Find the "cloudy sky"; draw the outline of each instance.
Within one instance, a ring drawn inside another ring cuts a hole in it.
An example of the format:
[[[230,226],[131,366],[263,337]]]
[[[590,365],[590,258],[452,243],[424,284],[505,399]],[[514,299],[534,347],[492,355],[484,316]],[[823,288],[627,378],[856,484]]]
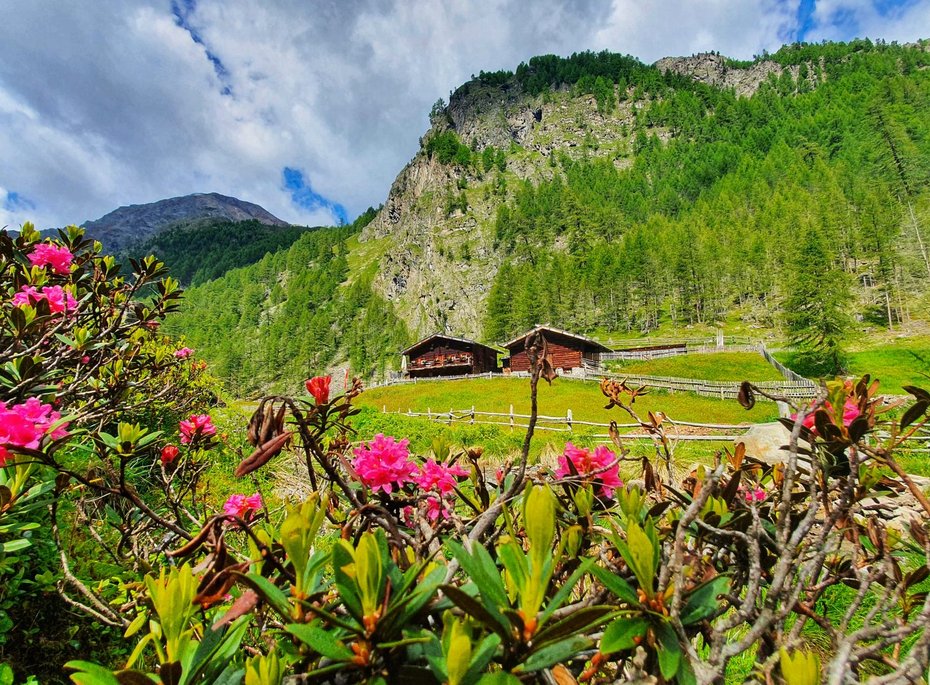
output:
[[[795,40],[845,40],[859,35],[903,42],[930,36],[930,0],[449,0],[4,0],[0,0],[0,226],[31,220],[44,227],[84,222],[120,206],[197,192],[218,192],[261,204],[279,217],[296,223],[319,224],[348,219],[383,201],[395,176],[416,150],[431,104],[481,70],[511,69],[533,55],[604,49],[631,54],[649,63],[663,56],[712,50],[745,59]]]

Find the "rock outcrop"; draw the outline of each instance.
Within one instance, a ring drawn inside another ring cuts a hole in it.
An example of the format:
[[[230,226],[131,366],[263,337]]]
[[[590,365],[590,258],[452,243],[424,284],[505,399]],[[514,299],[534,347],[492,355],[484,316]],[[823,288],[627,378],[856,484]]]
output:
[[[667,57],[659,60],[653,65],[661,71],[671,71],[715,87],[726,89],[733,89],[738,96],[750,96],[756,92],[761,84],[773,75],[779,78],[785,69],[779,64],[770,60],[759,61],[746,68],[733,67],[727,58],[716,53],[701,53],[690,57]],[[800,68],[794,65],[788,68],[793,79],[797,79]]]

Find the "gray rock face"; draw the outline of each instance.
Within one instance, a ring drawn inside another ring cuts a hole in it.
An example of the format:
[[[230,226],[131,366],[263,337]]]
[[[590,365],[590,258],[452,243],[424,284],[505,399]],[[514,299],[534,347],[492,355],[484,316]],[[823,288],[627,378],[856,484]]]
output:
[[[770,60],[755,63],[748,68],[736,68],[728,65],[726,57],[713,53],[702,53],[691,57],[667,57],[659,60],[654,64],[658,69],[678,73],[715,87],[727,89],[732,88],[738,96],[751,96],[770,75],[780,76],[784,70],[782,66]],[[797,79],[799,67],[794,65],[788,68],[793,78]]]
[[[96,220],[85,222],[83,226],[88,236],[101,241],[109,252],[120,252],[134,244],[142,242],[167,227],[176,223],[208,219],[222,219],[232,221],[256,220],[264,224],[274,226],[289,226],[287,222],[277,218],[259,205],[215,193],[205,193],[167,199],[151,203],[121,207]]]

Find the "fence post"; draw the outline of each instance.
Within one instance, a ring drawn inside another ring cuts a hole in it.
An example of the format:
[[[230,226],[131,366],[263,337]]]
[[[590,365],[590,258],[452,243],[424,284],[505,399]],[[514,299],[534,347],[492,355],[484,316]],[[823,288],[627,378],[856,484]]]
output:
[[[471,409],[471,419],[470,423],[473,425],[475,422],[475,406],[473,405]]]
[[[511,403],[509,408],[510,420],[510,428],[512,432],[514,428],[514,408],[512,404]]]
[[[452,426],[453,418],[453,410],[451,407],[449,411],[448,425]]]
[[[567,410],[566,418],[567,426],[569,432],[572,432],[572,422],[573,414],[572,416],[572,411],[569,407]]]
[[[432,418],[431,409],[429,406],[427,410],[428,420],[430,421],[434,420]]]
[[[382,413],[387,413],[386,410],[386,405],[383,405],[382,409]]]

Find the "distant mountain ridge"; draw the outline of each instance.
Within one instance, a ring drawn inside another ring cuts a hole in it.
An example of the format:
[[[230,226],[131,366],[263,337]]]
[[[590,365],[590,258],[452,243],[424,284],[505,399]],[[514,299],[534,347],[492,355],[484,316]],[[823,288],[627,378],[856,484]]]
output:
[[[101,241],[109,252],[121,252],[134,245],[141,244],[167,228],[182,223],[199,221],[204,219],[237,222],[253,220],[265,225],[283,227],[291,225],[256,204],[216,193],[198,193],[185,196],[170,198],[146,204],[123,206],[96,220],[83,223],[88,236]]]

